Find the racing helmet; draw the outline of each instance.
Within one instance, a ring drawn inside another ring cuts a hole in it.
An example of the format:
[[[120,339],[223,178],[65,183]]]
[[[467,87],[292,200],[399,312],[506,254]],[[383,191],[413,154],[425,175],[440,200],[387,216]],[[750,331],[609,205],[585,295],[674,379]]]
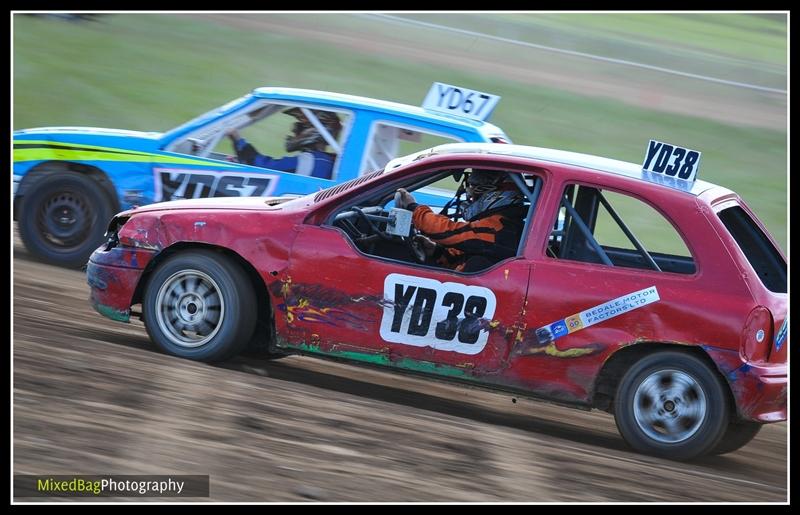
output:
[[[481,169],[473,169],[465,180],[468,193],[471,197],[463,208],[463,216],[465,220],[472,221],[515,206],[522,206],[524,200],[518,189],[506,173]]]
[[[285,142],[286,151],[293,151],[316,147],[320,144],[324,145],[327,142],[323,136],[299,108],[291,108],[283,112],[298,119],[293,126],[291,134],[287,135]],[[334,139],[337,139],[342,127],[338,116],[333,112],[313,110],[311,111]]]
[[[499,186],[506,178],[505,174],[500,172],[483,169],[472,169],[466,178],[466,185],[474,199],[479,198],[483,194],[497,190]]]

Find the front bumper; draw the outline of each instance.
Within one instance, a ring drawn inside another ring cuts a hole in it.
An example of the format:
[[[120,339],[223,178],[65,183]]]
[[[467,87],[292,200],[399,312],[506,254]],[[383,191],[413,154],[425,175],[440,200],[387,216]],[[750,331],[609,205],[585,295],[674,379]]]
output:
[[[157,252],[153,250],[127,247],[117,247],[107,250],[104,244],[91,255],[87,268],[87,282],[90,287],[90,303],[101,314],[113,320],[125,322],[129,321],[131,312],[130,308],[134,294],[145,269]]]

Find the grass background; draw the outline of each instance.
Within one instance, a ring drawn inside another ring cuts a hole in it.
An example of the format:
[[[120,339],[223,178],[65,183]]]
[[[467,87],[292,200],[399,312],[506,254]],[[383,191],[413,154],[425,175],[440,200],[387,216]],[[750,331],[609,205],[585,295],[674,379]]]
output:
[[[309,30],[342,30],[365,43],[363,51],[322,43],[304,35],[239,27],[203,15],[117,14],[98,17],[98,21],[76,22],[14,14],[13,19],[13,129],[63,125],[108,127],[163,132],[259,86],[270,85],[320,89],[368,96],[418,105],[432,82],[441,81],[499,94],[503,97],[492,118],[516,143],[564,149],[640,163],[648,140],[653,138],[703,151],[700,178],[734,189],[753,208],[785,251],[787,247],[787,131],[783,128],[768,129],[664,112],[615,99],[572,93],[565,90],[533,85],[495,74],[482,73],[454,58],[447,66],[434,66],[423,58],[388,56],[368,43],[375,37],[402,43],[409,40],[427,51],[502,59],[513,51],[521,59],[536,52],[525,48],[476,43],[476,38],[399,23],[379,17],[354,14],[281,15],[287,20]],[[410,14],[403,17],[546,45],[785,89],[787,40],[785,15],[559,14],[529,15],[504,13],[495,15]],[[608,65],[538,52],[536,66],[543,70],[561,66],[601,77]],[[723,86],[670,79],[669,86],[689,96],[703,88],[720,92]],[[786,100],[738,89],[735,94],[754,106]],[[632,76],[651,72],[628,70]]]

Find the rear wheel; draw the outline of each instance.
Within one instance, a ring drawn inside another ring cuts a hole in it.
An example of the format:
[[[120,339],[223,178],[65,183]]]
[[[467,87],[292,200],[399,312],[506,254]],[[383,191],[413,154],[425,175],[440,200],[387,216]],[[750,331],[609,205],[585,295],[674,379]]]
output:
[[[80,173],[52,172],[38,180],[23,197],[19,219],[20,235],[27,249],[36,257],[44,261],[57,265],[75,268],[85,265],[91,253],[103,243],[106,226],[113,215],[112,202],[97,182],[89,176]]]
[[[729,453],[737,450],[749,443],[760,431],[764,425],[756,422],[739,420],[730,422],[723,437],[709,454],[718,455]]]
[[[180,357],[209,362],[225,360],[239,353],[249,342],[254,332],[257,315],[257,301],[253,287],[243,270],[232,260],[217,252],[205,250],[191,250],[174,255],[158,266],[148,282],[143,301],[143,311],[146,329],[154,343],[164,352]]]
[[[725,387],[715,373],[700,359],[687,353],[672,351],[663,351],[643,358],[630,367],[620,382],[615,399],[615,418],[619,431],[628,444],[638,451],[677,460],[688,460],[711,452],[722,438],[728,425],[728,407]]]

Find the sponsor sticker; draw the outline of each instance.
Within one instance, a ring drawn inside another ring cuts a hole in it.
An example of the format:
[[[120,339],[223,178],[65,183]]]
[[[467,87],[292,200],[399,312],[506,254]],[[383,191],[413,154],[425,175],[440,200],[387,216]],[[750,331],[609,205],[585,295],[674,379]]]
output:
[[[566,324],[568,332],[571,333],[581,329],[584,327],[583,323],[579,315],[574,315],[565,319]]]
[[[788,331],[788,315],[782,325],[778,333],[775,338],[775,348],[778,352],[786,339]]]
[[[385,278],[384,287],[385,304],[380,329],[381,338],[389,342],[473,355],[482,351],[488,340],[488,326],[485,322],[493,318],[496,307],[496,298],[491,289],[449,282],[444,283],[431,279],[399,274],[390,274]]]
[[[549,329],[552,334],[554,339],[564,336],[569,334],[565,321],[563,320],[550,324]]]
[[[537,329],[536,334],[541,343],[546,343],[585,328],[642,307],[660,300],[656,286],[652,286],[641,290],[627,294],[575,314]]]

